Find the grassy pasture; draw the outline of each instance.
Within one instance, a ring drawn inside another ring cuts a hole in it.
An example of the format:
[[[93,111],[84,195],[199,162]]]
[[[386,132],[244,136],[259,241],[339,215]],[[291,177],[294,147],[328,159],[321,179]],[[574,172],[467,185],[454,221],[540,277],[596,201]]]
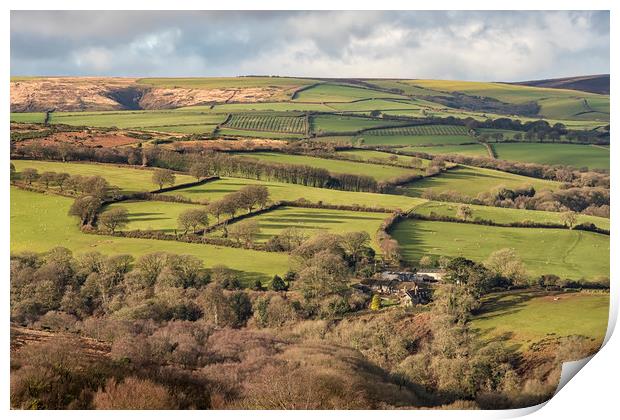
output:
[[[370,134],[380,136],[382,135],[387,136],[467,136],[468,134],[467,128],[463,126],[447,125],[419,125],[415,126],[387,128],[372,130]]]
[[[233,114],[225,126],[237,129],[287,133],[301,134],[305,134],[308,128],[307,119],[303,116],[262,115],[242,114]]]
[[[237,191],[247,185],[263,185],[267,187],[272,201],[295,200],[302,198],[314,203],[322,202],[326,204],[339,205],[357,205],[395,209],[408,210],[426,201],[424,200],[400,195],[382,194],[362,192],[341,191],[277,182],[237,178],[223,178],[216,181],[206,183],[202,185],[176,191],[170,194],[181,195],[196,201],[205,200],[211,201],[220,199],[226,194]]]
[[[470,156],[475,156],[488,157],[487,149],[483,145],[476,143],[477,144],[457,145],[429,146],[417,147],[408,146],[398,150],[410,152],[420,152],[432,154],[456,154]]]
[[[329,107],[320,103],[308,103],[286,102],[256,102],[254,103],[239,103],[219,104],[215,105],[212,109],[208,106],[199,106],[180,108],[180,110],[193,110],[204,109],[219,113],[231,113],[238,112],[261,111],[290,112],[312,111],[327,112],[334,111]]]
[[[431,135],[427,136],[423,135],[375,135],[370,132],[365,132],[357,137],[363,139],[364,145],[375,145],[416,146],[439,145],[461,145],[475,142],[475,139],[466,135]]]
[[[318,168],[322,168],[334,173],[346,173],[360,175],[368,175],[373,177],[379,181],[386,180],[400,176],[410,174],[413,170],[385,165],[352,162],[297,155],[289,155],[281,153],[260,152],[254,153],[236,153],[235,155],[253,158],[271,162],[301,165],[306,165]]]
[[[499,143],[493,145],[497,154],[499,159],[524,162],[537,163],[551,165],[566,165],[578,168],[585,167],[592,169],[610,169],[610,153],[609,149],[588,145],[569,144],[561,143],[556,144],[552,143]]]
[[[51,114],[51,123],[78,126],[105,127],[130,128],[146,128],[162,126],[217,124],[223,121],[227,116],[223,114],[210,114],[199,111],[188,112],[170,111],[103,111],[101,112],[56,112]]]
[[[541,223],[563,223],[561,220],[561,213],[544,211],[506,208],[476,205],[471,205],[473,212],[473,218],[479,218],[500,223],[508,223],[530,221]],[[455,217],[460,204],[456,203],[451,203],[430,201],[415,207],[415,213],[428,216],[432,213],[442,216],[448,216]],[[610,219],[606,218],[579,214],[577,223],[592,223],[600,228],[609,230],[610,226]]]
[[[288,268],[288,257],[282,254],[208,245],[146,239],[120,238],[116,237],[85,234],[79,231],[75,218],[68,216],[67,212],[73,200],[69,198],[32,192],[11,188],[11,231],[10,246],[11,252],[44,252],[58,246],[67,247],[77,254],[92,252],[100,252],[108,255],[129,254],[137,257],[148,253],[164,251],[179,254],[189,254],[200,258],[207,267],[223,264],[240,271],[240,275],[245,284],[249,284],[257,278],[266,283],[276,274],[284,274]]]
[[[313,131],[318,134],[325,133],[355,132],[364,129],[386,126],[387,125],[396,125],[400,123],[397,121],[393,121],[360,117],[356,117],[337,115],[316,115],[312,120]]]
[[[129,224],[122,230],[160,230],[170,233],[175,230],[184,231],[178,225],[178,217],[183,211],[194,208],[204,208],[204,206],[190,204],[169,202],[153,201],[129,201],[109,205],[105,211],[120,207],[126,208],[129,213]]]
[[[401,95],[382,92],[363,88],[335,84],[323,83],[305,90],[298,93],[294,101],[305,102],[351,102],[357,100],[366,99],[389,98],[408,99]]]
[[[412,166],[412,157],[399,155],[397,154],[373,150],[357,149],[358,150],[338,151],[336,154],[370,162],[378,163],[391,161],[400,165],[407,166]],[[424,168],[429,165],[430,161],[425,159],[420,159]]]
[[[422,105],[416,101],[411,100],[391,99],[369,99],[367,100],[359,100],[355,102],[346,103],[338,102],[327,102],[326,105],[337,111],[360,112],[369,112],[374,110],[385,111],[420,111]]]
[[[252,217],[258,223],[261,230],[257,238],[258,242],[264,242],[273,236],[277,235],[287,228],[293,227],[301,230],[309,237],[321,232],[340,233],[359,231],[367,231],[372,238],[383,220],[389,216],[385,213],[348,211],[290,207],[283,207],[275,210]]]
[[[482,262],[494,251],[504,248],[514,248],[524,263],[528,272],[532,276],[547,274],[555,274],[564,278],[594,280],[609,276],[609,236],[588,232],[559,229],[549,229],[498,227],[447,222],[425,221],[407,219],[396,225],[391,234],[399,242],[402,254],[406,261],[416,265],[423,255],[456,257],[460,256]]]
[[[45,119],[45,113],[39,112],[14,113],[13,113],[13,111],[10,115],[10,121],[18,123],[44,123]]]
[[[572,335],[582,335],[601,343],[606,333],[609,314],[609,294],[565,293],[547,294],[543,292],[528,291],[495,293],[485,297],[483,301],[482,312],[471,321],[471,327],[484,338],[492,339],[499,337],[524,350],[530,345],[546,338],[557,338]]]
[[[455,191],[461,194],[473,197],[482,192],[487,192],[501,186],[509,188],[515,188],[529,185],[533,186],[536,190],[551,189],[555,189],[559,188],[559,183],[551,181],[544,180],[488,169],[459,165],[457,168],[451,169],[437,176],[429,177],[414,181],[402,187],[403,192],[408,195],[417,196],[421,196],[424,190],[431,190],[435,192],[450,191]]]
[[[21,160],[12,160],[18,172],[26,168],[32,168],[37,169],[39,173],[47,171],[56,172],[65,172],[74,175],[92,176],[97,175],[101,176],[107,180],[110,184],[118,187],[124,192],[128,193],[133,192],[150,191],[158,188],[151,180],[153,172],[149,169],[141,169],[124,166],[119,166],[103,164],[77,163],[50,162],[46,161]],[[196,178],[181,174],[176,174],[176,184],[194,182]]]

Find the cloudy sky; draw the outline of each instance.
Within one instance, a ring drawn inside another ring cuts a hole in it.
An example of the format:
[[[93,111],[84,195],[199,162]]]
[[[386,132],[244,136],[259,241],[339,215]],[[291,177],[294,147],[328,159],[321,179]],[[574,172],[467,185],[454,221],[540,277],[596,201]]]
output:
[[[238,12],[126,12],[12,11],[11,16],[11,75],[190,76],[229,76],[255,74],[328,77],[386,77],[513,81],[588,74],[609,73],[609,12],[410,12]]]

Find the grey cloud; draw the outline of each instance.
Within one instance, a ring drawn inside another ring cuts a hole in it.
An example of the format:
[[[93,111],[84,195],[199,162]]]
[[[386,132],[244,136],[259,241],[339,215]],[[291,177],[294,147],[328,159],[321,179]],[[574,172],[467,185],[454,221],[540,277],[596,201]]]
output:
[[[514,12],[487,11],[457,12],[386,11],[374,12],[352,11],[259,11],[247,12],[177,11],[12,11],[11,16],[11,75],[199,76],[261,74],[336,77],[452,78],[474,80],[518,80],[609,72],[609,12]]]

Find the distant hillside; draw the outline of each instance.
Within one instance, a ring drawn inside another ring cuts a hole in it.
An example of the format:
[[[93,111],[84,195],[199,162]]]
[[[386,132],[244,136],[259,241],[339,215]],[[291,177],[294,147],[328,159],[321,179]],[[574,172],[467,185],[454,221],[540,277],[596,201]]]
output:
[[[609,94],[610,90],[610,74],[605,74],[603,75],[595,75],[572,77],[551,79],[517,82],[511,84],[539,87],[576,90],[593,93],[604,94]]]

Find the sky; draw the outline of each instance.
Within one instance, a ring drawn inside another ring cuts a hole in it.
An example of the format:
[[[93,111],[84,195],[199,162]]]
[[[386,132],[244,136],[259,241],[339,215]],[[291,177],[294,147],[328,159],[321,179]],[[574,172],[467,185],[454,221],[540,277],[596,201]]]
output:
[[[269,75],[315,77],[351,77],[420,78],[495,81],[520,81],[569,76],[609,73],[610,63],[609,11],[601,11],[282,11],[11,11],[11,76],[42,75],[155,77]]]

